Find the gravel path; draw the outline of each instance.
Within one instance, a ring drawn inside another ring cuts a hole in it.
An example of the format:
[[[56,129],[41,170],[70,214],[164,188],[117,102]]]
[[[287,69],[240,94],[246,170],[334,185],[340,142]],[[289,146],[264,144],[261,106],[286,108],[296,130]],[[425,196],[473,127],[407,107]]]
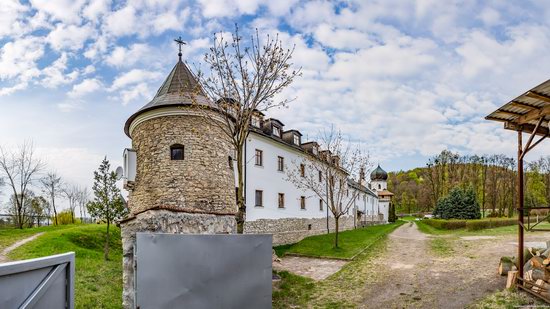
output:
[[[35,239],[43,234],[43,232],[34,235],[30,237],[20,240],[13,244],[7,247],[3,250],[0,253],[0,263],[3,263],[9,261],[7,255],[12,251],[20,246],[21,246]]]
[[[365,287],[362,308],[463,308],[490,293],[503,288],[505,284],[505,278],[497,275],[496,271],[500,257],[514,253],[515,247],[509,243],[510,237],[497,237],[497,239],[488,239],[466,240],[446,238],[451,244],[454,250],[449,256],[439,257],[434,255],[430,247],[431,236],[421,233],[413,223],[407,223],[396,230],[389,236],[387,252],[378,257],[374,260],[373,271],[382,272],[378,280],[369,284]]]

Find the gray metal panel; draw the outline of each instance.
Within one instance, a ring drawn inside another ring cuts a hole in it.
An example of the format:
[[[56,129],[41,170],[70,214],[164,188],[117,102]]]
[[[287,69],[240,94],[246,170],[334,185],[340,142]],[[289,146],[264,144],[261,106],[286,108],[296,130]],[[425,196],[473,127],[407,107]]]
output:
[[[137,233],[136,252],[136,306],[141,309],[158,308],[209,308],[271,308],[272,278],[272,235],[196,235]]]
[[[64,254],[28,260],[5,263],[0,265],[0,308],[74,308],[74,252]]]

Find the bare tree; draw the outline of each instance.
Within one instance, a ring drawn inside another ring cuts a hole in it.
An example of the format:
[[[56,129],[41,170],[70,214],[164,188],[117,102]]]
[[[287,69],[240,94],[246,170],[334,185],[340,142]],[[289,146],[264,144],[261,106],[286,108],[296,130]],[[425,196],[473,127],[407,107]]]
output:
[[[0,147],[0,170],[4,175],[13,192],[16,220],[16,224],[18,228],[22,229],[24,224],[24,211],[25,200],[30,187],[43,167],[43,163],[39,159],[35,158],[33,144],[28,142],[25,142],[14,151],[8,151]]]
[[[294,78],[301,75],[300,69],[293,70],[291,60],[295,48],[285,49],[278,35],[274,37],[268,35],[262,42],[257,29],[248,42],[243,41],[237,26],[229,41],[226,40],[221,33],[215,35],[213,45],[205,56],[204,61],[209,67],[208,74],[199,71],[198,76],[203,91],[212,101],[218,103],[217,108],[222,111],[223,121],[211,121],[224,132],[235,148],[237,165],[237,200],[238,212],[236,216],[238,233],[243,233],[246,211],[244,185],[244,145],[249,132],[249,128],[253,115],[263,112],[275,107],[284,107],[293,99],[276,99],[275,96],[292,83]],[[207,117],[214,118],[210,113],[204,112]]]
[[[90,198],[90,194],[88,190],[88,188],[83,188],[78,191],[77,197],[77,201],[79,208],[81,220],[82,223],[84,219],[86,212],[86,204],[89,202]]]
[[[79,187],[75,185],[70,185],[72,186],[66,186],[62,189],[62,193],[69,203],[69,207],[71,214],[71,221],[74,225],[75,221],[75,210],[79,203],[80,188]]]
[[[356,178],[360,173],[361,169],[366,169],[369,165],[369,159],[368,154],[362,151],[360,147],[344,140],[342,134],[331,126],[331,129],[321,133],[319,139],[319,144],[324,150],[320,151],[318,155],[312,154],[298,162],[293,162],[294,166],[286,169],[288,180],[292,182],[297,188],[308,192],[313,192],[315,196],[322,200],[324,205],[327,205],[335,220],[335,230],[334,247],[338,247],[339,243],[339,219],[350,210],[359,194],[359,191],[351,188],[348,181],[351,178]]]
[[[53,210],[54,214],[54,225],[58,225],[57,215],[57,211],[55,202],[55,198],[60,196],[62,193],[62,181],[61,177],[54,172],[49,172],[46,176],[41,179],[40,180],[43,190],[50,200],[50,205]],[[51,217],[51,213],[47,214]]]

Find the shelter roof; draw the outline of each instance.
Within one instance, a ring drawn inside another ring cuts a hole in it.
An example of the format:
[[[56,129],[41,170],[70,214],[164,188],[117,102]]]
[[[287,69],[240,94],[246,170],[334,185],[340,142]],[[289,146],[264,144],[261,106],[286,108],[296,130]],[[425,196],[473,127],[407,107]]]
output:
[[[531,133],[537,128],[536,134],[541,135],[547,135],[549,132],[548,124],[543,124],[550,119],[550,79],[531,89],[510,101],[484,118],[488,120],[503,122],[506,129]],[[537,125],[542,118],[541,124],[537,127]]]

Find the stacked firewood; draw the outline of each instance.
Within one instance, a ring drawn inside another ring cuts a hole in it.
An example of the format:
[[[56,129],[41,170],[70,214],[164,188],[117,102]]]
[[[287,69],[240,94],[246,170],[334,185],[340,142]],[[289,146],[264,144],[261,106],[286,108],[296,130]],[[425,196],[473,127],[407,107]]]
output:
[[[524,274],[523,278],[526,286],[536,293],[546,298],[550,298],[550,248],[542,249],[529,248],[524,251]],[[518,276],[518,260],[514,257],[502,257],[498,269],[499,275],[508,275],[507,288],[514,287]]]

